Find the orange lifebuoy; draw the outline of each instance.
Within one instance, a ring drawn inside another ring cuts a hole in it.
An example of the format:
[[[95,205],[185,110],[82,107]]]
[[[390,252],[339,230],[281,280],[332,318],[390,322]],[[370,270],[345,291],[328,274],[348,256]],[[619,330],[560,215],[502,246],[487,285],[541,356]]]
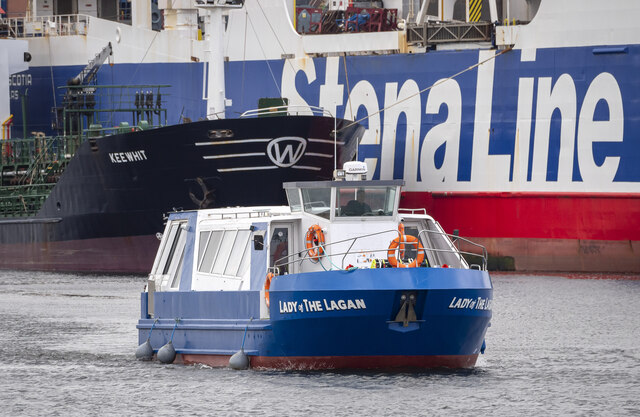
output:
[[[410,268],[419,266],[424,261],[425,252],[421,243],[417,237],[410,235],[403,235],[394,239],[393,239],[388,249],[388,257],[387,257],[389,264],[393,267],[403,268],[408,267]],[[400,247],[400,251],[403,252],[405,244],[413,245],[417,246],[417,256],[410,264],[403,264],[401,260],[395,257],[396,248]]]
[[[276,275],[272,274],[271,272],[267,274],[264,286],[265,296],[266,306],[268,307],[270,306],[270,302],[269,291],[272,278]]]
[[[325,242],[324,235],[320,226],[316,224],[310,227],[306,233],[305,239],[306,243],[306,247],[308,256],[313,260],[318,261],[320,257],[324,255],[324,250],[322,246]]]

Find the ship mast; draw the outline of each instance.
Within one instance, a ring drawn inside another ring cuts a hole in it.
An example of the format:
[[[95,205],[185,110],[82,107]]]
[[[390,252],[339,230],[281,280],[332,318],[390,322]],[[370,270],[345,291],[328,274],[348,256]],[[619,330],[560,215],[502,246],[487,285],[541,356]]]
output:
[[[225,100],[224,47],[224,18],[223,14],[225,9],[236,8],[242,8],[244,1],[220,0],[198,0],[197,7],[205,10],[205,28],[206,40],[208,44],[208,68],[207,105],[207,118],[212,119],[218,119],[225,118]]]

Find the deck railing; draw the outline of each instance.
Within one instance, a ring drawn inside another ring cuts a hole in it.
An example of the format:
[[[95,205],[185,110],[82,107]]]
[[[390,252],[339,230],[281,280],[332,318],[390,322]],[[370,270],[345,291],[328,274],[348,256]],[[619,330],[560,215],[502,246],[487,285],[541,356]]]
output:
[[[48,36],[61,36],[86,35],[91,16],[85,15],[56,15],[54,16],[44,16],[33,18],[20,17],[3,19],[0,23],[0,37],[21,38]]]
[[[335,269],[345,269],[345,263],[348,256],[357,256],[363,254],[371,255],[375,259],[386,259],[389,249],[388,245],[383,247],[356,245],[356,242],[369,238],[377,237],[376,242],[385,241],[378,237],[386,234],[389,238],[389,242],[400,234],[396,228],[383,231],[367,234],[356,237],[317,246],[311,249],[322,249],[322,253],[316,262],[320,262],[322,266],[328,270]],[[449,254],[455,257],[457,264],[448,264],[447,267],[458,268],[469,268],[466,258],[479,260],[478,264],[472,263],[470,267],[474,269],[487,270],[487,252],[485,247],[464,238],[435,230],[424,229],[418,232],[418,237],[426,237],[426,239],[420,239],[420,242],[430,241],[429,237],[434,236],[447,239],[450,246],[447,248],[427,246],[423,248],[427,258],[435,258],[440,254]],[[308,248],[276,260],[275,265],[281,269],[288,269],[291,265],[313,259],[309,254]],[[402,241],[398,243],[405,245],[405,251],[417,252],[417,244],[410,241]],[[458,241],[478,249],[478,253],[459,249],[454,244]],[[329,250],[339,245],[348,247],[344,249],[340,249],[334,252]],[[334,264],[333,259],[340,259],[339,265]],[[329,265],[322,264],[323,260],[329,261]],[[408,264],[414,259],[407,259]],[[443,266],[441,265],[427,265],[431,266]]]
[[[420,25],[409,25],[407,28],[407,42],[411,45],[418,45],[427,46],[446,43],[479,42],[490,42],[494,31],[493,23],[487,22],[432,22],[428,21]]]
[[[278,106],[256,109],[248,110],[241,114],[240,118],[286,115],[299,115],[310,114],[334,118],[334,116],[327,110],[321,107],[305,105],[293,105],[283,104],[282,106]]]

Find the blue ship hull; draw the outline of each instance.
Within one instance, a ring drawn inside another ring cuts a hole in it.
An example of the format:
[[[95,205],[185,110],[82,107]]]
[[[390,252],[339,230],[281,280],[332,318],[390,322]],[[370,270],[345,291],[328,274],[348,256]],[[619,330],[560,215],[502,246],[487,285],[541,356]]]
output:
[[[142,316],[138,324],[140,344],[150,336],[151,344],[156,351],[173,337],[173,345],[184,363],[203,363],[214,366],[226,366],[229,358],[243,346],[253,368],[304,369],[430,368],[437,367],[464,368],[473,367],[482,348],[485,334],[491,319],[492,284],[486,271],[424,268],[395,269],[367,269],[295,274],[276,277],[270,286],[270,320],[254,319],[259,316],[260,291],[154,292],[155,321],[147,315],[148,301],[146,292],[142,294]],[[396,321],[396,317],[402,306],[402,294],[414,294],[416,319],[408,322]]]

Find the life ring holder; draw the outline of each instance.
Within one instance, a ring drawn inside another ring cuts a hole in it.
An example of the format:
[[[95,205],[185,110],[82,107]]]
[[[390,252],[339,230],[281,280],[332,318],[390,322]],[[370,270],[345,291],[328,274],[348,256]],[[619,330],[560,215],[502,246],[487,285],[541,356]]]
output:
[[[410,235],[404,235],[404,224],[399,224],[398,228],[400,236],[392,240],[388,248],[387,259],[391,267],[406,268],[411,268],[419,266],[424,261],[425,253],[424,247],[422,246],[421,242],[417,237]],[[401,258],[405,248],[405,244],[413,245],[417,246],[417,256],[411,263],[407,264],[402,263],[401,259],[397,258],[396,257],[396,249],[400,248],[400,258]]]
[[[316,262],[324,255],[324,250],[323,246],[325,242],[325,238],[322,229],[318,224],[313,224],[315,225],[310,226],[306,233],[305,238],[305,245],[307,250],[307,254],[310,259]]]

